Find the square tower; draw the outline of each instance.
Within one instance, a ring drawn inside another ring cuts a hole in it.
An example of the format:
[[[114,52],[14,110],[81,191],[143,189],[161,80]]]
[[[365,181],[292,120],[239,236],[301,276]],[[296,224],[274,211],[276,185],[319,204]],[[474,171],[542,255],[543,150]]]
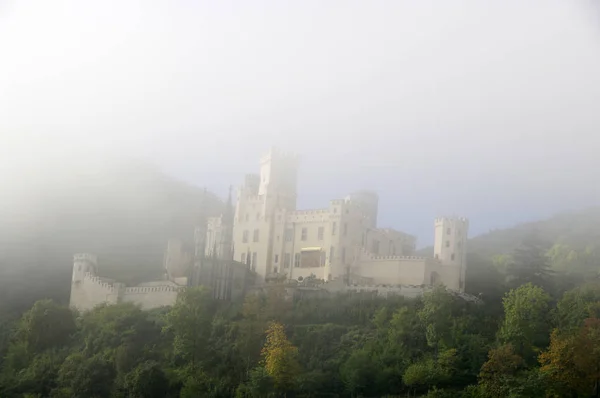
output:
[[[297,184],[297,180],[299,159],[297,155],[290,153],[280,151],[276,149],[271,149],[268,154],[261,158],[260,179],[258,194],[267,198],[267,202],[272,202],[276,207],[291,210],[296,210]]]
[[[466,248],[468,233],[469,221],[465,218],[451,218],[443,217],[435,219],[434,246],[434,258],[446,265],[452,265],[459,266],[465,264],[466,260]]]

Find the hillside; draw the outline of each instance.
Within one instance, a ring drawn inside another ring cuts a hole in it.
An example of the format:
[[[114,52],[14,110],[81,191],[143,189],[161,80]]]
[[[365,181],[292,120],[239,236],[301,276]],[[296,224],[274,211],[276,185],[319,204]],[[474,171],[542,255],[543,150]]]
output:
[[[600,231],[597,227],[600,223],[600,207],[594,207],[582,211],[560,214],[551,218],[534,222],[520,224],[511,228],[495,230],[475,237],[469,240],[468,245],[469,253],[485,257],[511,253],[526,237],[536,234],[541,239],[551,245],[555,244],[566,245],[576,250],[585,250],[588,246],[600,246]],[[432,255],[433,247],[427,247],[418,252],[423,255]]]
[[[26,307],[39,298],[50,297],[65,303],[68,298],[73,252],[95,252],[99,258],[99,271],[102,276],[117,278],[131,285],[143,279],[158,277],[162,274],[163,251],[170,237],[192,238],[194,227],[205,210],[208,215],[215,215],[221,212],[223,204],[217,197],[200,188],[172,179],[149,167],[136,165],[121,166],[55,176],[50,183],[37,180],[23,183],[16,189],[20,195],[13,194],[12,201],[2,197],[0,232],[0,302]]]

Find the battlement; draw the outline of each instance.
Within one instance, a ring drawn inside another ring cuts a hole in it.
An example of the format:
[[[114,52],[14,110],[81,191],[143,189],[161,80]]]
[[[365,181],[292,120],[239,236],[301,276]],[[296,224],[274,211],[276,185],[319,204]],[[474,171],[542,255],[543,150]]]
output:
[[[363,248],[361,257],[366,260],[373,261],[427,261],[426,257],[416,256],[389,255],[385,256],[381,255],[376,255],[367,251],[367,250]]]
[[[269,152],[261,157],[261,163],[265,163],[269,161],[274,158],[287,159],[296,162],[300,161],[300,157],[297,153],[286,151],[284,151],[274,147],[272,147]]]
[[[129,287],[125,288],[125,294],[142,294],[158,292],[178,292],[183,291],[186,287],[177,287],[165,285],[163,286],[139,287]]]
[[[97,265],[97,256],[92,254],[86,253],[79,253],[74,255],[74,262],[82,261],[86,261],[91,263]]]
[[[114,292],[115,288],[114,284],[112,282],[108,282],[104,279],[94,275],[94,274],[87,272],[84,277],[84,283],[90,283],[102,288],[106,290],[111,293]]]
[[[367,258],[370,260],[375,261],[424,261],[428,260],[424,257],[416,256],[392,256],[394,255],[386,256],[380,256],[369,254]]]
[[[335,200],[331,200],[330,203],[332,205],[341,205],[345,203],[346,202],[345,199],[333,199]]]
[[[438,224],[446,222],[457,223],[464,223],[468,224],[469,220],[465,217],[439,217],[435,218],[435,224]]]
[[[330,213],[329,209],[317,209],[313,210],[302,210],[292,211],[286,214],[286,219],[289,222],[322,222],[327,221]]]

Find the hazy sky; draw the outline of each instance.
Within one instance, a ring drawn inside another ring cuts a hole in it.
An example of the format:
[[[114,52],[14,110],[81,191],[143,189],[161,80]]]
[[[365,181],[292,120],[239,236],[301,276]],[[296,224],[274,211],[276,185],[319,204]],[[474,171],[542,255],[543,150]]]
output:
[[[245,173],[258,171],[258,157],[272,145],[298,152],[303,158],[300,174],[300,205],[319,208],[355,189],[370,188],[380,192],[380,223],[417,234],[422,244],[432,241],[432,219],[439,214],[461,214],[471,218],[471,235],[572,209],[599,204],[600,132],[600,9],[590,0],[428,1],[424,0],[180,1],[0,0],[0,165],[4,176],[15,180],[20,167],[75,159],[83,163],[88,153],[149,158],[170,173],[224,195],[229,184],[239,184]]]

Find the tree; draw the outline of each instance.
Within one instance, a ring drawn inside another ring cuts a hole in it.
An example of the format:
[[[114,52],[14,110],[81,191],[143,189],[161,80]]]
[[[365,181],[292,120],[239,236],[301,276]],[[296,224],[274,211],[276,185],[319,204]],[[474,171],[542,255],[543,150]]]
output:
[[[594,281],[565,292],[557,304],[555,317],[557,326],[561,332],[566,332],[579,329],[587,318],[599,315],[594,313],[597,303],[600,302],[600,283]]]
[[[113,391],[116,372],[113,365],[110,362],[98,355],[91,358],[87,358],[78,352],[69,356],[62,365],[58,374],[58,379],[60,396],[78,398],[98,398],[110,396]]]
[[[488,360],[482,367],[479,377],[479,383],[482,389],[489,398],[502,398],[509,397],[511,389],[515,384],[519,372],[524,368],[525,364],[523,360],[514,350],[511,344],[505,344],[490,351]]]
[[[571,333],[560,333],[557,329],[553,332],[549,349],[540,355],[539,360],[542,366],[541,370],[553,383],[553,388],[559,393],[565,394],[575,392],[584,396],[600,396],[600,318],[587,318],[579,330]]]
[[[449,347],[450,331],[452,323],[452,316],[454,300],[453,296],[449,294],[443,286],[436,286],[433,291],[426,293],[423,297],[423,307],[417,312],[418,316],[425,328],[425,333],[428,345],[436,350]]]
[[[145,361],[139,365],[125,377],[125,386],[128,392],[128,396],[131,398],[161,398],[166,396],[168,391],[169,383],[163,371],[158,363],[154,361]]]
[[[546,254],[547,250],[545,243],[540,240],[535,233],[528,237],[516,248],[512,254],[512,261],[507,264],[507,281],[510,287],[516,288],[521,285],[529,283],[545,288],[549,288],[550,278],[553,273],[550,267],[548,258]]]
[[[529,283],[507,293],[503,301],[505,316],[498,335],[499,339],[502,343],[510,343],[516,353],[530,363],[534,361],[537,355],[548,344],[548,334],[551,329],[549,311],[550,296],[541,288]]]
[[[267,373],[273,380],[275,386],[278,390],[283,392],[291,390],[295,384],[295,380],[300,372],[300,366],[297,360],[298,350],[287,338],[282,324],[276,322],[272,322],[266,332],[266,340],[262,352],[264,367]]]
[[[202,287],[186,289],[178,295],[176,303],[167,315],[166,320],[167,324],[164,329],[166,333],[170,333],[173,337],[173,352],[176,357],[193,367],[199,366],[201,361],[206,355],[208,351],[208,341],[211,333],[212,325],[212,321],[215,309],[214,301],[209,290],[201,286]]]
[[[39,353],[45,350],[53,347],[57,348],[67,344],[76,330],[75,324],[72,312],[66,307],[61,306],[50,300],[41,300],[36,302],[30,310],[25,313],[21,319],[17,332],[18,339],[24,342],[28,353],[31,354]]]

